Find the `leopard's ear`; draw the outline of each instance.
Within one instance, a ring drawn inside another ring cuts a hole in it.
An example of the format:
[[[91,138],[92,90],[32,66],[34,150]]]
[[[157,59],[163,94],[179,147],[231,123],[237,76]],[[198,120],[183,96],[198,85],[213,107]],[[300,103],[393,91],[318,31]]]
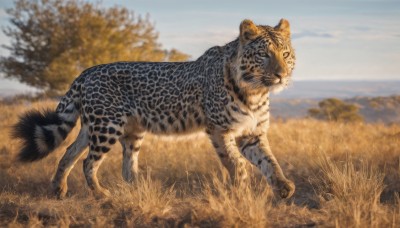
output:
[[[290,25],[288,21],[288,20],[282,18],[279,22],[279,24],[275,26],[275,29],[279,31],[283,34],[288,37],[290,37]]]
[[[240,25],[240,39],[243,43],[247,43],[246,42],[254,39],[258,36],[260,31],[259,31],[258,27],[250,20],[246,19],[242,21]]]

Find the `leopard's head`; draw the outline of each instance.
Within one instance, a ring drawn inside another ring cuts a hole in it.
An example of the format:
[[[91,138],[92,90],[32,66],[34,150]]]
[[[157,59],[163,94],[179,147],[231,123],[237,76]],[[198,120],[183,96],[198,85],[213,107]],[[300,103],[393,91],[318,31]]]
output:
[[[239,42],[238,51],[235,63],[236,79],[240,87],[250,92],[267,88],[271,91],[276,92],[286,87],[290,82],[295,63],[295,54],[291,45],[290,32],[290,26],[288,20],[281,19],[278,25],[274,27],[258,25],[249,20],[245,20],[241,23],[240,28]]]

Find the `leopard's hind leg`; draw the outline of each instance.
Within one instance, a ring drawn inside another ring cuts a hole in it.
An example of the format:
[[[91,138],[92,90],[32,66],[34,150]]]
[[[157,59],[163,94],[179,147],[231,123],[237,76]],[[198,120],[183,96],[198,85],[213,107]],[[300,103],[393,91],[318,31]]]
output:
[[[97,177],[97,173],[98,169],[103,161],[106,154],[110,151],[112,147],[119,139],[123,135],[123,131],[125,123],[122,117],[115,117],[104,114],[102,118],[92,118],[91,121],[89,117],[89,152],[87,157],[83,163],[83,168],[86,180],[89,187],[94,192],[95,196],[99,198],[104,196],[108,197],[111,193],[100,185]],[[110,119],[114,119],[111,122]]]
[[[66,152],[60,161],[55,176],[53,177],[52,184],[53,190],[59,199],[65,197],[67,190],[67,179],[70,172],[74,166],[76,162],[77,162],[84,152],[88,145],[89,139],[88,134],[88,130],[87,126],[82,126],[82,127],[75,141],[68,148]]]

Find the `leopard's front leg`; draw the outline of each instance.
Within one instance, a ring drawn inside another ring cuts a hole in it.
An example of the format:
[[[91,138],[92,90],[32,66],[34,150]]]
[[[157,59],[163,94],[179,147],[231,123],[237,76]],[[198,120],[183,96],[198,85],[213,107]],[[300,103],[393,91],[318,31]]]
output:
[[[295,186],[293,182],[287,179],[284,175],[281,168],[271,150],[269,144],[266,133],[261,133],[263,134],[257,136],[253,136],[243,137],[239,139],[240,150],[243,155],[254,165],[259,169],[266,178],[268,183],[273,187],[274,194],[282,198],[290,198],[293,194],[295,190]]]
[[[228,133],[223,132],[216,130],[210,130],[210,128],[207,132],[218,155],[222,163],[228,171],[230,175],[231,181],[237,186],[243,187],[247,185],[249,181],[246,169],[246,160],[241,154],[237,146],[236,141],[234,136]]]

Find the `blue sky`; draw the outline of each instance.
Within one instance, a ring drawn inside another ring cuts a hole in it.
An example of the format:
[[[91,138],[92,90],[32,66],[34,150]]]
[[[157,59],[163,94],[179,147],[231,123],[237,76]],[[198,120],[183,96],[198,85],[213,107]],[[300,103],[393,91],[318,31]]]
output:
[[[292,40],[297,56],[297,64],[293,77],[298,80],[399,80],[400,44],[400,1],[372,0],[304,0],[260,1],[213,0],[191,1],[173,0],[169,1],[143,0],[103,0],[101,4],[105,6],[119,5],[124,6],[143,16],[149,14],[160,34],[159,39],[164,48],[175,48],[191,55],[194,60],[211,46],[222,45],[236,38],[238,34],[238,27],[242,19],[248,18],[259,24],[274,25],[282,18],[290,20],[292,31]],[[12,6],[12,0],[0,0],[0,22],[2,26],[7,25],[7,16],[4,9]],[[0,32],[0,44],[8,44],[8,39]],[[0,55],[7,55],[6,51],[0,48]],[[1,79],[0,83],[4,85],[8,82]]]

